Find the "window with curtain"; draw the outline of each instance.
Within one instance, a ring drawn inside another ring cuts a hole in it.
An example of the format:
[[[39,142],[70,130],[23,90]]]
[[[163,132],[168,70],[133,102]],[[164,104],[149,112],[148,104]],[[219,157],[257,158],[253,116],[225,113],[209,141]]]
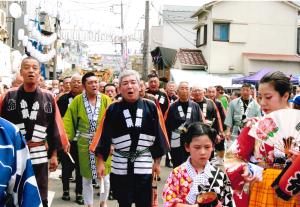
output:
[[[216,41],[221,41],[228,42],[229,40],[229,28],[230,24],[228,23],[214,23],[213,28],[213,40]]]

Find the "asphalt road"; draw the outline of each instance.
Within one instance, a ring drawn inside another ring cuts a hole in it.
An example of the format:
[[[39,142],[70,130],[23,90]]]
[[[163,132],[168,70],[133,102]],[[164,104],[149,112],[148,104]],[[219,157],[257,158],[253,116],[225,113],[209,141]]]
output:
[[[62,193],[63,195],[62,188],[62,184],[59,175],[62,171],[58,170],[54,173],[51,173],[49,177],[49,204],[53,207],[61,207],[76,206],[80,206],[75,201],[75,183],[70,182],[70,192],[71,200],[69,201],[65,201],[61,199]],[[161,181],[158,182],[158,198],[159,206],[162,206],[163,202],[162,201],[162,189],[167,178],[171,170],[172,169],[161,166]],[[94,206],[100,207],[99,206],[99,197],[96,195],[99,190],[94,190]],[[118,206],[117,201],[113,200],[115,201],[108,201],[108,207],[116,207]],[[164,164],[164,158],[163,158],[161,163]]]

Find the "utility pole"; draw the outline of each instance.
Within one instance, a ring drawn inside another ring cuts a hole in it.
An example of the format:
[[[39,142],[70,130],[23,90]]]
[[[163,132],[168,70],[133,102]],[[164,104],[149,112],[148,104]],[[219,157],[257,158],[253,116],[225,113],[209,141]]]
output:
[[[57,78],[56,69],[57,71],[57,54],[55,54],[54,58],[53,73],[53,80],[56,80]],[[58,33],[59,24],[59,20],[57,16],[55,19],[55,33]],[[56,51],[57,49],[58,37],[56,41],[55,39],[54,47]]]
[[[123,14],[123,4],[122,0],[121,1],[121,6],[120,4],[121,8],[121,29],[122,33],[121,40],[121,53],[123,59],[124,51],[124,46],[123,37],[124,29]]]
[[[121,25],[120,26],[121,34],[120,38],[120,42],[114,43],[116,44],[120,44],[121,48],[120,55],[121,53],[121,59],[124,60],[124,54],[125,49],[123,48],[127,48],[127,42],[125,42],[125,45],[124,42],[123,36],[124,34],[124,25],[123,8],[123,0],[121,0],[121,3],[119,4],[113,4],[111,7],[111,12],[115,14],[120,14]],[[120,6],[120,8],[121,12],[119,13],[114,12],[114,6]],[[124,61],[125,63],[125,68],[126,66],[126,62]],[[125,47],[123,46],[126,45]],[[128,40],[124,40],[126,41]]]
[[[145,1],[145,23],[144,36],[143,53],[143,72],[142,76],[144,80],[146,79],[148,71],[148,54],[149,32],[149,0]]]

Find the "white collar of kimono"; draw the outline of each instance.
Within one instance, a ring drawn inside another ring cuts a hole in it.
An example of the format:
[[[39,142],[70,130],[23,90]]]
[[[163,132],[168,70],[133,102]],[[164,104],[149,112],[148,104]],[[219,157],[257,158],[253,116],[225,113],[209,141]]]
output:
[[[207,161],[205,166],[203,170],[202,171],[197,173],[195,169],[192,165],[190,161],[191,158],[189,157],[186,162],[186,166],[187,172],[193,181],[196,180],[200,181],[200,185],[201,184],[205,186],[209,186],[208,178],[211,173],[211,165],[209,161]]]
[[[240,106],[240,110],[242,115],[244,115],[244,113],[247,117],[248,113],[248,108],[249,110],[251,103],[252,105],[253,100],[252,102],[252,98],[249,99],[248,105],[246,105],[246,110],[244,110],[244,104],[241,97],[240,99],[239,97],[238,103],[239,101]]]
[[[190,176],[193,181],[193,183],[187,196],[186,197],[186,201],[190,204],[195,204],[196,202],[197,196],[202,192],[206,192],[209,187],[210,189],[210,185],[208,180],[210,173],[211,175],[210,169],[211,171],[211,166],[208,160],[203,170],[197,174],[194,168],[191,164],[190,161],[190,156],[186,162],[185,162],[188,175]],[[199,192],[199,185],[201,188],[201,192]]]

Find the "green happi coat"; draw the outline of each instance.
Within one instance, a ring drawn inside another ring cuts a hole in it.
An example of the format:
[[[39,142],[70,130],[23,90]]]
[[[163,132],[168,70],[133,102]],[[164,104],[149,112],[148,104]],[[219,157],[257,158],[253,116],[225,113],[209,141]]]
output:
[[[81,95],[76,96],[69,106],[63,119],[64,123],[64,127],[66,131],[69,141],[77,140],[79,159],[80,170],[81,176],[90,179],[92,178],[92,175],[89,154],[89,148],[88,137],[93,135],[89,134],[90,125],[87,113],[85,108],[82,93]],[[101,93],[101,102],[100,100],[101,105],[99,111],[97,123],[98,128],[106,109],[109,105],[111,103],[111,99],[107,96]]]

